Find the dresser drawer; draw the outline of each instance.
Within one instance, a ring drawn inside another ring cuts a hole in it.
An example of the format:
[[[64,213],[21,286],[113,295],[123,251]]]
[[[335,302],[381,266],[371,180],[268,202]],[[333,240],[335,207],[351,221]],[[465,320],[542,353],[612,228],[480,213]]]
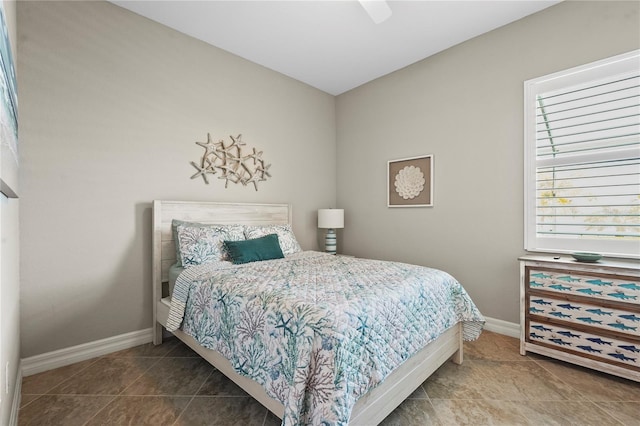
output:
[[[534,294],[530,294],[528,311],[530,315],[534,315],[562,321],[580,326],[587,326],[609,331],[627,334],[636,338],[640,338],[640,306],[635,310],[630,310],[603,306],[579,301],[558,299],[551,297]]]
[[[527,341],[534,343],[548,346],[561,351],[577,354],[611,364],[630,366],[640,371],[640,343],[620,338],[610,338],[588,332],[581,331],[568,327],[530,320],[528,327]]]
[[[628,303],[640,305],[640,282],[639,278],[617,276],[601,274],[593,275],[572,271],[550,270],[531,268],[528,275],[528,285],[530,289],[536,289],[568,295],[576,295],[611,301]]]

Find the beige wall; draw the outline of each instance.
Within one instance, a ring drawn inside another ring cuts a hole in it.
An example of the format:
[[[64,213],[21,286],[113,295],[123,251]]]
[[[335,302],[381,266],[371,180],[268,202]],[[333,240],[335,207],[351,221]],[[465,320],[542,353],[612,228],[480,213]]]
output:
[[[450,272],[461,281],[486,316],[515,323],[519,322],[519,282],[517,257],[523,254],[523,86],[525,80],[636,49],[640,46],[639,2],[565,2],[454,47],[446,51],[337,97],[338,180],[337,206],[345,209],[344,251],[359,256],[397,260],[440,268]],[[388,160],[416,156],[433,153],[435,166],[434,208],[390,209],[386,207],[386,166]]]
[[[13,404],[17,404],[16,393],[17,382],[20,377],[20,310],[19,255],[19,199],[9,199],[0,194],[0,400],[0,425],[9,425],[17,413]],[[7,158],[10,154],[4,149],[0,149],[0,177],[10,186],[12,191],[18,193],[17,165],[13,157]],[[4,0],[3,3],[6,22],[14,60],[16,59],[16,2]],[[4,387],[8,382],[8,394]]]
[[[22,357],[26,357],[151,327],[151,200],[166,199],[293,203],[294,229],[304,249],[317,249],[316,209],[335,203],[336,189],[335,105],[334,97],[105,2],[28,2],[18,2],[19,72],[21,127],[21,189]],[[228,190],[216,178],[208,185],[189,178],[195,171],[188,162],[198,160],[204,150],[193,142],[206,140],[207,131],[216,139],[242,133],[246,145],[264,151],[263,157],[270,163],[273,177],[258,188],[230,185]]]

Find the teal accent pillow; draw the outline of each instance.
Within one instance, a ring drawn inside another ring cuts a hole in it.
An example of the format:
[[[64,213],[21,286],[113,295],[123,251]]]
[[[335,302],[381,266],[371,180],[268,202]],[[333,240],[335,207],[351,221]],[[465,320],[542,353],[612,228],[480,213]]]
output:
[[[263,237],[241,241],[224,241],[227,252],[234,264],[239,264],[274,259],[284,258],[284,256],[279,243],[277,234],[270,234]]]

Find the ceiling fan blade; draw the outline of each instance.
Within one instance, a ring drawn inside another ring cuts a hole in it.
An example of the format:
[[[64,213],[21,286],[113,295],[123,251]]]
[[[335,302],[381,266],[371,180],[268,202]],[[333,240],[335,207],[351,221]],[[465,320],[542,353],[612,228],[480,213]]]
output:
[[[360,0],[359,2],[369,15],[372,20],[377,24],[381,23],[387,19],[393,14],[389,6],[385,0]]]

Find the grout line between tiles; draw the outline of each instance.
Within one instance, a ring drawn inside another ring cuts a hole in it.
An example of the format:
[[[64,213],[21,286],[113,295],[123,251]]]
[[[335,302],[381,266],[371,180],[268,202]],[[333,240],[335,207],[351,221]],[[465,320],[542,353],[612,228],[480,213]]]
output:
[[[150,369],[160,362],[161,358],[149,358],[155,360],[155,362],[150,363],[150,365],[145,369],[133,380],[118,393],[117,396],[122,396],[124,392],[136,382],[148,373]],[[135,359],[150,359],[147,357],[135,357]]]
[[[612,414],[602,407],[597,403],[592,401],[586,401],[588,402],[597,408],[595,409],[598,410],[605,414],[607,416],[613,419],[618,424],[624,425],[624,423],[619,420]]]
[[[99,414],[107,407],[113,402],[117,399],[117,397],[119,396],[115,395],[102,407],[95,412],[83,425],[83,426],[88,424]]]
[[[176,418],[173,424],[175,426],[182,416],[188,409],[197,395],[198,395],[198,393],[203,387],[216,370],[217,369],[213,369],[213,370],[209,372],[208,376],[203,380],[201,384],[198,388],[194,393],[194,394],[184,408]]]
[[[267,409],[266,408],[265,413],[263,417],[262,426],[265,426],[266,424],[267,419],[269,414],[269,410]]]
[[[62,385],[76,376],[83,372],[90,367],[96,363],[101,357],[97,357],[92,359],[94,360],[89,363],[83,368],[68,376],[64,378],[60,381],[48,388],[41,394],[31,394],[34,395],[46,395],[54,389]],[[64,368],[69,366],[59,367],[60,368]],[[44,374],[48,372],[45,372],[44,372],[39,374]],[[55,371],[50,369],[49,372]],[[28,395],[26,392],[22,394]]]
[[[556,379],[570,388],[584,399],[582,401],[594,403],[595,402],[578,388],[564,380],[556,374],[544,366],[545,365],[534,358],[534,362],[541,368],[547,372]]]

